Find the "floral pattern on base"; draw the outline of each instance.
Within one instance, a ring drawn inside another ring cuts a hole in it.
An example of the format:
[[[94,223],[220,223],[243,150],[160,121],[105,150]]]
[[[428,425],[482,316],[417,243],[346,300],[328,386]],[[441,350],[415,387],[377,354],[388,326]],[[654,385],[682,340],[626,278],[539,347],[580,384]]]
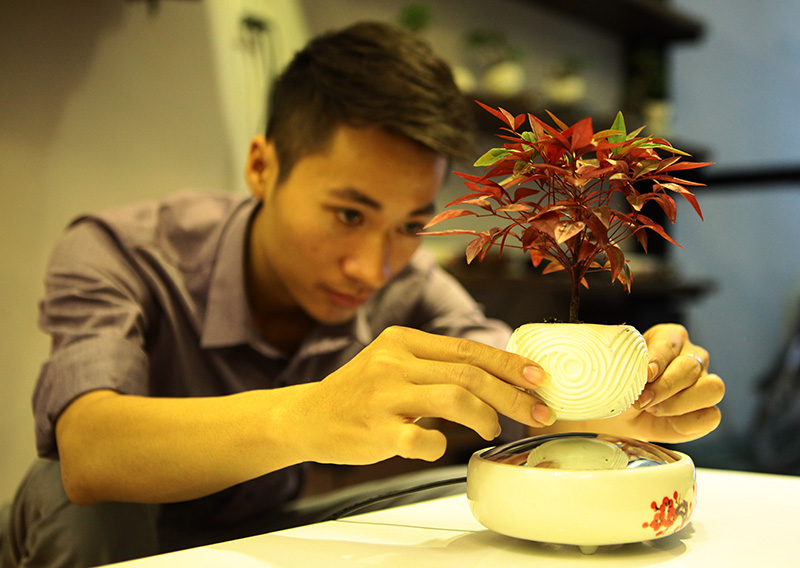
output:
[[[676,490],[671,497],[666,496],[662,499],[660,504],[655,501],[651,503],[650,508],[654,511],[654,515],[651,521],[643,523],[642,528],[652,528],[655,532],[655,537],[660,537],[669,535],[679,531],[687,524],[691,516],[693,504],[693,500],[681,499]],[[696,493],[696,486],[692,486],[692,493]]]

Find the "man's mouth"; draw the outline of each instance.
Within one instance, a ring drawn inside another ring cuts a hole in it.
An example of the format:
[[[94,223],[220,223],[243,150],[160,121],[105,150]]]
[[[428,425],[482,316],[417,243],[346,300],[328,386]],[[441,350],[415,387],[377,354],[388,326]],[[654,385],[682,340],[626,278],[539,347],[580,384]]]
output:
[[[330,299],[337,305],[348,308],[358,308],[368,301],[371,295],[357,294],[353,294],[338,292],[334,290],[326,288],[325,290]]]

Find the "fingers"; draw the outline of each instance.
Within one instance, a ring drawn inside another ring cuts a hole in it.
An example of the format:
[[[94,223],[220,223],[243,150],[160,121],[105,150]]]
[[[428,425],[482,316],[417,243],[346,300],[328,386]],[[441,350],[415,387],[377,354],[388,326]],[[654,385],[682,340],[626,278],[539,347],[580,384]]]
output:
[[[408,423],[400,426],[400,430],[396,438],[398,446],[396,454],[401,457],[409,459],[420,459],[431,462],[437,460],[443,456],[446,450],[447,441],[445,435],[436,430],[427,429],[412,423]]]
[[[408,328],[392,327],[381,333],[381,339],[391,344],[400,344],[418,358],[423,360],[459,363],[476,367],[510,384],[523,388],[536,389],[547,380],[545,371],[535,362],[521,356],[488,346],[471,340],[434,335]]]
[[[636,405],[640,409],[650,409],[693,385],[707,371],[709,360],[708,351],[690,342],[687,331],[683,326],[675,324],[664,324],[655,326],[647,331],[644,336],[648,344],[649,361],[648,383],[639,398]]]
[[[419,374],[414,375],[413,381],[421,385],[443,384],[442,395],[433,402],[442,417],[461,423],[472,428],[463,418],[455,419],[441,415],[445,404],[449,402],[462,402],[467,409],[467,397],[475,397],[490,407],[516,421],[533,426],[542,426],[551,425],[554,421],[554,414],[544,403],[527,391],[498,380],[495,376],[475,366],[461,363],[447,363],[425,362],[424,367]],[[482,431],[475,430],[483,436]]]
[[[408,382],[419,385],[450,385],[462,389],[463,393],[453,390],[445,390],[454,401],[469,410],[468,396],[475,397],[496,411],[524,424],[539,427],[552,424],[555,416],[546,405],[523,389],[537,389],[546,379],[546,375],[541,367],[526,358],[473,341],[433,335],[411,329],[395,327],[385,330],[376,342],[392,352],[406,352],[413,355],[414,359],[402,361],[403,375]],[[471,422],[468,413],[446,416],[443,406],[447,399],[447,394],[437,400],[429,408],[417,410],[419,416],[434,416],[446,418],[470,427],[487,440],[497,436],[495,431],[489,436],[485,426],[477,427]]]
[[[648,413],[654,416],[673,416],[688,415],[697,410],[710,408],[719,404],[724,397],[725,389],[723,381],[717,375],[709,374],[704,374],[695,381],[690,387],[683,390],[661,402],[650,406],[646,409]]]
[[[679,443],[691,441],[701,437],[711,432],[718,427],[721,421],[721,411],[716,407],[710,407],[677,416],[668,417],[659,421],[659,427],[653,438],[665,443]]]
[[[654,382],[669,365],[671,361],[679,355],[688,341],[688,333],[683,326],[675,324],[663,324],[652,327],[643,334],[648,346],[649,361],[648,370],[648,382]]]
[[[712,407],[699,410],[671,418],[670,421],[672,428],[683,436],[685,441],[689,441],[705,435],[717,428],[721,421],[721,411],[716,407]]]
[[[659,404],[695,384],[705,371],[707,356],[704,350],[697,349],[705,354],[705,360],[693,353],[689,353],[675,357],[657,379],[659,380],[648,383],[639,398],[637,405],[639,409],[648,409]]]
[[[397,399],[395,413],[407,413],[407,419],[414,420],[419,417],[435,417],[461,424],[473,430],[485,440],[492,440],[499,434],[500,428],[497,413],[491,406],[461,387],[445,384],[432,384],[430,385],[418,385],[401,394],[407,400]]]

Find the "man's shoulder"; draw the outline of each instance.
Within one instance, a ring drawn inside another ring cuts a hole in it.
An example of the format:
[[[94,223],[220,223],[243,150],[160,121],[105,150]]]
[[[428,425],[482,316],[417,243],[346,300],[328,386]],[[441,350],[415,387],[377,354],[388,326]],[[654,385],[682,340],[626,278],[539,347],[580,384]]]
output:
[[[232,212],[249,199],[239,193],[218,193],[185,191],[154,200],[134,202],[80,215],[72,223],[78,223],[84,220],[95,220],[123,231],[140,232],[151,232],[157,228],[164,230],[181,230],[192,231],[214,226],[226,220]]]
[[[380,291],[376,298],[376,305],[384,309],[389,307],[396,308],[399,304],[409,309],[426,296],[432,295],[449,294],[451,290],[448,276],[431,252],[421,247],[414,254],[407,265]]]
[[[101,225],[122,241],[132,246],[155,242],[165,239],[170,240],[176,239],[187,240],[214,232],[224,225],[236,209],[248,201],[248,197],[237,193],[217,193],[184,191],[159,199],[130,203],[80,215],[73,220],[72,225],[88,222]]]
[[[73,220],[72,226],[88,223],[98,225],[125,249],[157,249],[170,256],[183,257],[195,250],[218,240],[228,221],[235,212],[249,202],[248,196],[237,193],[181,192],[160,199],[127,204],[81,215]]]

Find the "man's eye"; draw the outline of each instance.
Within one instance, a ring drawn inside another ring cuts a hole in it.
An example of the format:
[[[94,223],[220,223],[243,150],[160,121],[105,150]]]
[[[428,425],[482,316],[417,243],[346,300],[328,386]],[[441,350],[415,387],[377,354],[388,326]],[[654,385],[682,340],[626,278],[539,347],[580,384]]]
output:
[[[363,220],[363,216],[361,212],[357,210],[353,209],[339,209],[336,213],[339,220],[344,224],[350,226],[355,226],[360,224]]]
[[[401,231],[404,234],[410,236],[417,236],[423,231],[425,223],[419,222],[410,222],[403,225]]]

